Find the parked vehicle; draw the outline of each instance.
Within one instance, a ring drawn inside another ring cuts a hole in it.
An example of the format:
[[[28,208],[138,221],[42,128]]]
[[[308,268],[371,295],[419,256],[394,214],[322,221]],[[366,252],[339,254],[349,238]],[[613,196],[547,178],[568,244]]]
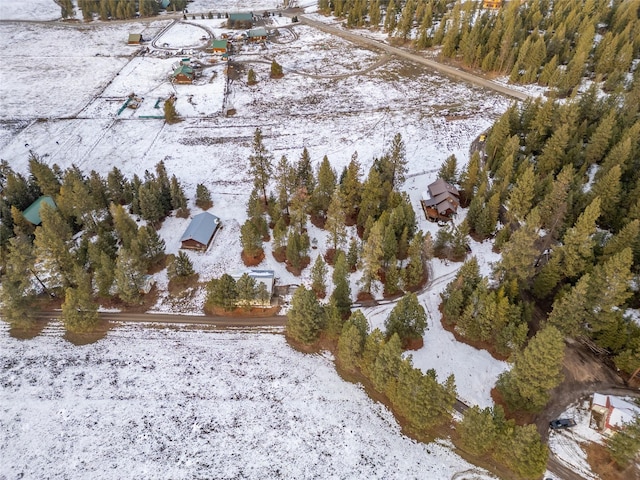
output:
[[[551,421],[549,425],[551,429],[565,429],[570,428],[576,425],[576,422],[572,419],[557,419],[552,421]]]

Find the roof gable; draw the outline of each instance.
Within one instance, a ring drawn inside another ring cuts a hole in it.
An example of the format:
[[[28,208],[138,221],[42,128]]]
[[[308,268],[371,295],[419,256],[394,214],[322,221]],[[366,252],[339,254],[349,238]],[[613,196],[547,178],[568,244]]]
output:
[[[52,197],[48,196],[41,196],[30,205],[23,213],[24,218],[31,223],[36,226],[41,224],[42,222],[40,215],[40,210],[44,202],[53,208],[57,208],[57,207]]]
[[[253,17],[252,13],[245,13],[240,12],[236,13],[230,13],[228,18],[232,21],[253,21]]]
[[[208,245],[220,222],[219,218],[207,212],[202,212],[194,217],[185,231],[180,241],[193,240],[203,245]]]
[[[211,42],[211,48],[216,49],[226,49],[228,46],[228,40],[226,39],[213,39]]]
[[[443,180],[442,178],[438,178],[438,179],[427,187],[430,195],[434,197],[443,193],[447,192],[459,197],[459,192],[457,188]]]

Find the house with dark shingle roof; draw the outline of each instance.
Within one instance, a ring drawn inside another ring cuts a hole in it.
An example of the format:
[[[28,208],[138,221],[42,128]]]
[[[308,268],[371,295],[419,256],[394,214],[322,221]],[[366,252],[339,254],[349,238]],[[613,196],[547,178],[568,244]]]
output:
[[[214,215],[204,212],[194,216],[181,238],[181,248],[205,251],[210,244],[216,232],[220,225],[220,219]]]
[[[41,196],[28,207],[23,213],[24,218],[33,225],[37,226],[41,224],[42,222],[40,215],[40,211],[44,202],[53,208],[57,208],[57,207],[52,197],[48,196]]]
[[[456,187],[439,178],[427,187],[429,196],[423,195],[421,202],[426,218],[431,221],[446,220],[450,220],[452,216],[456,214],[457,210],[460,205],[459,192]]]

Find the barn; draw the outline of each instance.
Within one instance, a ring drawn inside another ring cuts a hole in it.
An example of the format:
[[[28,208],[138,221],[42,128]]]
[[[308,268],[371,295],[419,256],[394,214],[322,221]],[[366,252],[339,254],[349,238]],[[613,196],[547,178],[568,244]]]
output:
[[[220,225],[220,219],[214,215],[204,212],[194,216],[181,238],[181,248],[204,251],[208,248],[216,232]]]

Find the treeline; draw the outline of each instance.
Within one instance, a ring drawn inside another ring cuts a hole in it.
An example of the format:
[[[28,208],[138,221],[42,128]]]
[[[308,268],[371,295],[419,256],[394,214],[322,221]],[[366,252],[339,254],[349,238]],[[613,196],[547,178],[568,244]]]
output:
[[[291,271],[297,274],[309,264],[309,250],[312,246],[307,230],[308,220],[328,233],[327,247],[324,253],[324,260],[320,259],[314,267],[314,288],[320,297],[325,295],[326,286],[323,279],[326,269],[324,262],[334,265],[334,282],[337,286],[349,283],[335,278],[338,273],[346,275],[358,267],[362,270],[361,293],[369,296],[382,282],[385,294],[392,295],[416,289],[425,282],[424,260],[429,253],[430,241],[417,231],[415,213],[406,194],[397,191],[406,173],[405,147],[400,134],[395,135],[387,153],[375,159],[366,179],[361,179],[361,168],[356,152],[339,176],[325,155],[315,173],[309,153],[305,148],[297,162],[292,162],[284,155],[274,167],[272,156],[265,147],[261,130],[257,129],[254,136],[252,152],[249,161],[255,188],[249,199],[247,209],[248,218],[241,230],[241,240],[245,262],[259,261],[263,254],[263,242],[272,238],[274,255],[277,260],[286,262]],[[267,191],[272,183],[275,191]]]
[[[388,405],[402,419],[413,435],[419,438],[431,438],[435,430],[451,422],[456,395],[455,380],[452,374],[443,383],[439,383],[434,369],[425,372],[413,366],[411,356],[403,355],[403,347],[421,338],[427,326],[427,314],[414,293],[409,293],[398,301],[385,321],[385,332],[378,329],[369,332],[368,321],[360,310],[354,311],[345,322],[334,302],[324,305],[320,304],[313,290],[300,287],[294,294],[288,316],[287,335],[296,342],[312,346],[320,339],[332,343],[338,366],[353,379],[365,382],[385,398]],[[461,422],[456,424],[458,445],[474,456],[483,457],[489,456],[512,471],[520,478],[538,478],[545,471],[548,451],[534,425],[517,426],[514,421],[506,419],[500,406],[482,411],[477,407],[467,410]],[[535,363],[539,356],[534,353],[521,362],[519,369],[528,372],[526,367],[531,365],[541,369],[545,367]]]
[[[561,377],[549,374],[552,382],[527,379],[525,371],[538,369],[517,367],[537,337],[523,350],[529,331],[531,312],[536,307],[548,315],[539,333],[541,357],[536,360],[549,373],[561,359],[562,343],[555,340],[566,335],[590,341],[610,353],[616,366],[628,376],[640,367],[640,326],[624,314],[627,308],[638,308],[639,295],[633,281],[640,272],[640,124],[638,118],[640,78],[636,78],[629,92],[615,96],[603,96],[593,87],[578,100],[566,103],[534,101],[511,107],[493,126],[487,138],[484,159],[476,152],[458,179],[465,197],[471,199],[463,228],[480,238],[495,237],[495,247],[501,251],[501,260],[495,265],[490,278],[483,278],[474,259],[468,261],[442,295],[444,321],[454,325],[459,333],[471,339],[490,342],[499,353],[515,355],[514,369],[497,384],[508,405],[515,409],[539,410],[546,404],[547,392],[560,382]],[[535,388],[523,387],[522,378]]]
[[[348,27],[360,27],[383,28],[389,35],[402,41],[410,41],[415,48],[422,49],[439,46],[441,55],[448,58],[455,58],[468,67],[510,76],[510,81],[517,83],[535,83],[556,88],[560,95],[568,95],[578,86],[585,75],[603,82],[604,90],[615,91],[624,87],[629,73],[640,52],[640,20],[638,14],[640,0],[556,0],[535,0],[524,2],[510,1],[497,11],[482,9],[482,1],[404,0],[318,0],[319,11],[345,17]]]
[[[211,279],[207,284],[206,289],[207,291],[206,304],[212,306],[221,308],[226,311],[232,311],[240,306],[245,309],[250,310],[257,300],[261,306],[269,303],[270,298],[270,294],[265,283],[257,281],[247,273],[243,273],[237,281],[230,274],[224,274],[218,278]]]
[[[144,180],[136,175],[129,181],[116,166],[105,179],[93,170],[87,177],[75,165],[63,171],[56,165],[50,166],[33,153],[29,160],[29,177],[13,171],[5,160],[0,165],[0,229],[2,269],[0,297],[3,305],[3,317],[16,326],[28,326],[37,307],[40,292],[62,299],[62,318],[70,330],[88,330],[96,323],[98,299],[117,298],[126,303],[138,303],[149,269],[165,263],[165,244],[156,231],[164,217],[172,212],[188,216],[187,201],[181,185],[174,175],[170,179],[162,162],[157,164],[154,173],[145,170]],[[43,201],[40,208],[41,225],[36,226],[26,221],[22,212],[42,195],[49,196],[55,201],[55,208]],[[171,261],[169,271],[172,277],[184,277],[194,273],[189,257],[183,254]],[[130,213],[146,221],[148,225],[138,226]]]
[[[83,18],[86,22],[93,20],[94,16],[103,21],[113,19],[121,20],[135,18],[136,16],[145,17],[156,15],[162,10],[161,0],[78,0],[78,7],[82,12]],[[72,0],[59,0],[61,6],[63,18],[71,17],[75,15],[74,8]],[[183,11],[187,5],[187,0],[172,0],[168,8],[173,11]]]

